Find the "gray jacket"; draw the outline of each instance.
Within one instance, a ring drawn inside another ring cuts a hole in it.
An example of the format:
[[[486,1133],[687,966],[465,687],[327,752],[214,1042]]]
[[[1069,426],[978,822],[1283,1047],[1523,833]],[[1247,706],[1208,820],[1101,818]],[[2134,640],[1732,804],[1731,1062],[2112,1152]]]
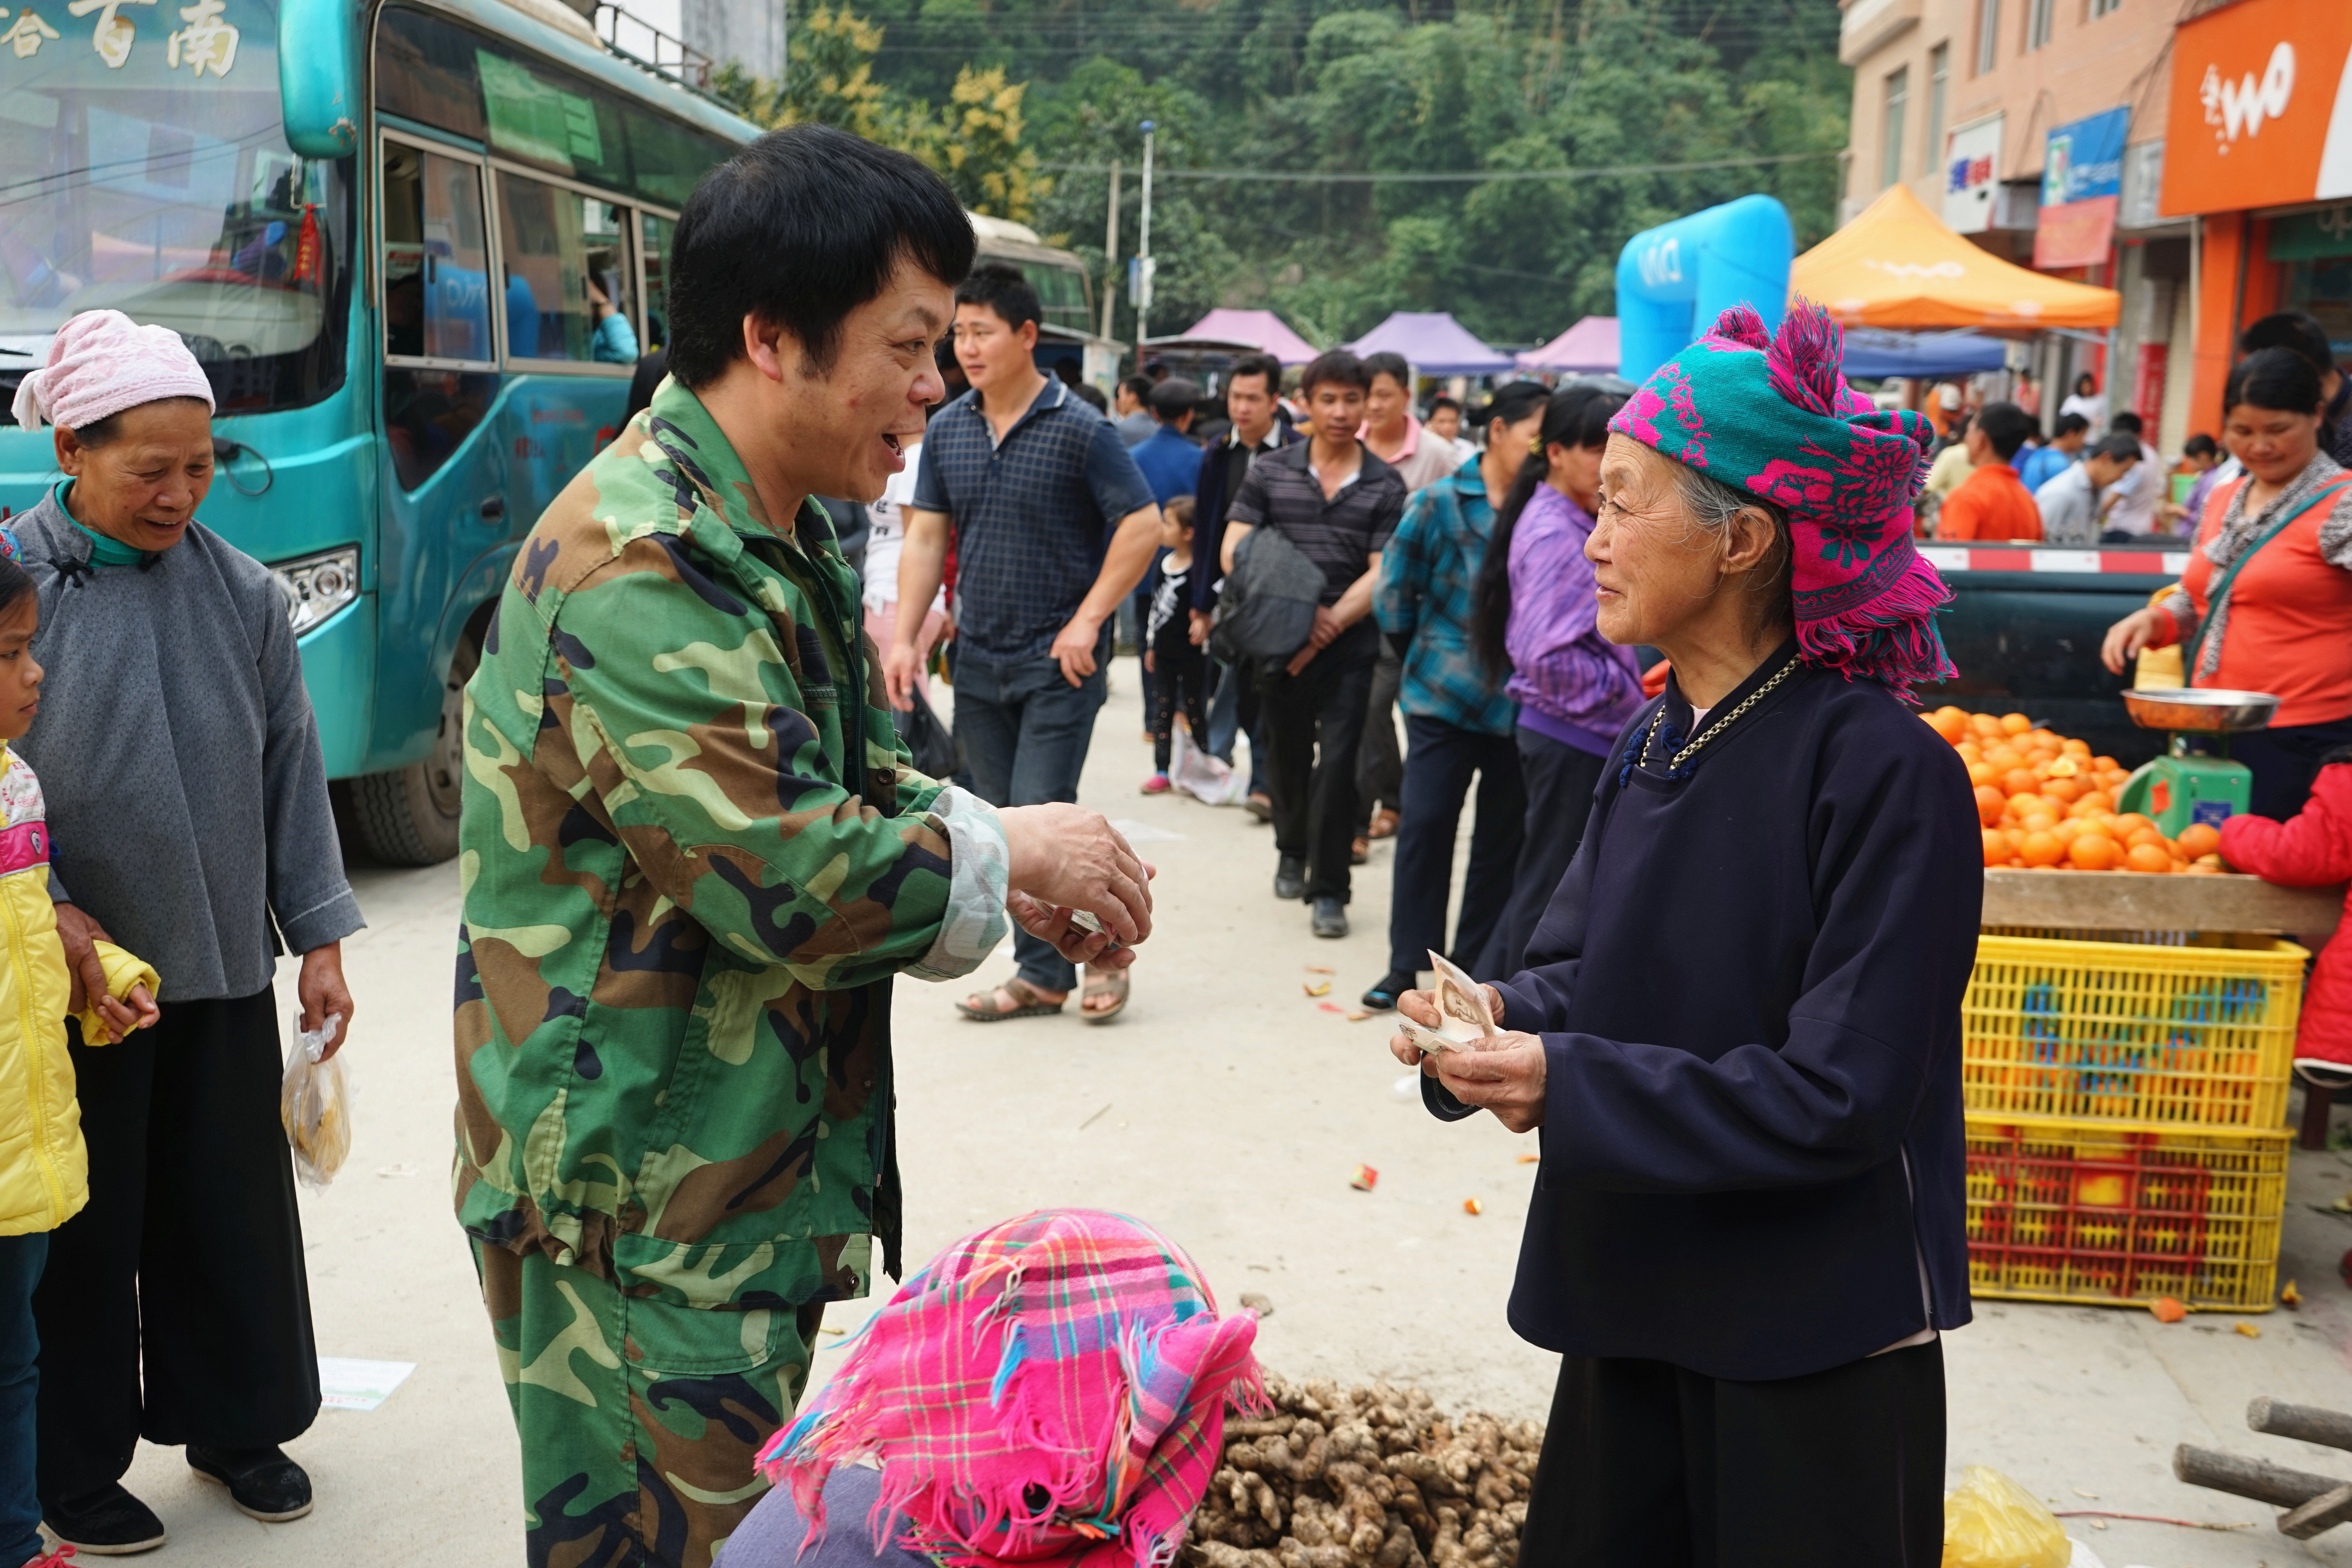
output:
[[[281,595],[267,569],[197,522],[176,547],[137,564],[91,568],[91,543],[50,495],[10,524],[37,595],[41,621],[31,648],[46,669],[40,714],[18,747],[43,782],[53,846],[52,894],[76,903],[162,975],[163,1002],[250,996],[269,985],[278,952],[310,952],[364,924],[342,868],[314,719]]]

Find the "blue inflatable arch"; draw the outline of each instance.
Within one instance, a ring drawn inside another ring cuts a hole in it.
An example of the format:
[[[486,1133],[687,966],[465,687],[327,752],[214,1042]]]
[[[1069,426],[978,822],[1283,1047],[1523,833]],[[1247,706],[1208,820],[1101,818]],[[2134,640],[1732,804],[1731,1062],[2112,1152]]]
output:
[[[1626,243],[1617,267],[1617,310],[1620,321],[1621,374],[1638,383],[1693,342],[1726,309],[1744,302],[1755,308],[1769,328],[1777,328],[1785,310],[1793,250],[1793,230],[1786,208],[1772,196],[1751,195],[1641,233]]]

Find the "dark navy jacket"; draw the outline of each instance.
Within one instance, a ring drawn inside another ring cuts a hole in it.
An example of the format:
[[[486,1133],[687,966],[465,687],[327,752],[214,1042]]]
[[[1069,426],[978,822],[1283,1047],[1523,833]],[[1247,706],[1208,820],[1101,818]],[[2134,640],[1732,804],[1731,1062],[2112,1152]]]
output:
[[[1674,688],[1634,717],[1605,770],[1580,847],[1528,950],[1528,968],[1500,984],[1506,1028],[1540,1034],[1549,1058],[1542,1153],[1508,1316],[1522,1338],[1565,1354],[1660,1359],[1714,1377],[1761,1381],[1811,1373],[1861,1359],[1925,1328],[1923,1258],[1939,1331],[1969,1322],[1959,1011],[1979,927],[1983,876],[1970,785],[1958,755],[1881,686],[1804,667],[1692,758],[1684,778],[1667,776],[1665,760],[1690,731],[1690,709]],[[1620,775],[1660,702],[1667,707],[1651,763]],[[1727,713],[1781,666],[1791,643],[1710,713]],[[1424,1100],[1447,1120],[1472,1112],[1426,1077]]]

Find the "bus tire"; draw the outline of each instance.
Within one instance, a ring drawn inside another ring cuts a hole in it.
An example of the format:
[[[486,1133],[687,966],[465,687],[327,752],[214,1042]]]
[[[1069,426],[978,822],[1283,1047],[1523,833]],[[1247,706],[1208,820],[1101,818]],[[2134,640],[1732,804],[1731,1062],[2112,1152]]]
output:
[[[463,690],[479,661],[478,646],[469,637],[460,644],[446,682],[439,727],[432,751],[419,763],[352,779],[350,794],[352,820],[362,844],[374,858],[388,865],[423,867],[446,861],[457,854],[463,756]]]

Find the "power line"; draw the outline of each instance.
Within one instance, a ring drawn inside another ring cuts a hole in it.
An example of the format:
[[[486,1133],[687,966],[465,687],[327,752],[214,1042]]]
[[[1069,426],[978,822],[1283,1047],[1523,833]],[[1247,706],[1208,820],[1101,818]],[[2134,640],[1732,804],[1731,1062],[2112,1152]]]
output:
[[[1530,181],[1569,181],[1780,164],[1837,158],[1843,148],[1813,152],[1693,161],[1530,170],[1345,172],[1159,168],[1155,177],[1165,180],[1364,184],[1401,183],[1472,183]],[[1036,165],[1043,170],[1062,172],[1108,173],[1108,163],[1045,162]]]

